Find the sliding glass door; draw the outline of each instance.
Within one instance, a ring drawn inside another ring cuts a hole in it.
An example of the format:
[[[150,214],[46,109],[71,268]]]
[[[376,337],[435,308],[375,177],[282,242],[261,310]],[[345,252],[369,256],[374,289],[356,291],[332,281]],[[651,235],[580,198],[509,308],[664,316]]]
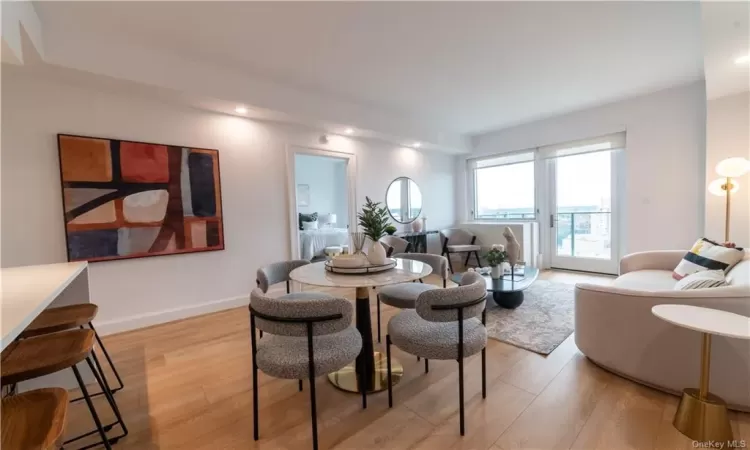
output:
[[[550,265],[555,268],[616,274],[618,270],[617,231],[614,202],[615,198],[615,166],[616,160],[614,151],[599,151],[557,157],[549,159],[551,180],[549,197],[551,202],[549,225],[551,252]]]

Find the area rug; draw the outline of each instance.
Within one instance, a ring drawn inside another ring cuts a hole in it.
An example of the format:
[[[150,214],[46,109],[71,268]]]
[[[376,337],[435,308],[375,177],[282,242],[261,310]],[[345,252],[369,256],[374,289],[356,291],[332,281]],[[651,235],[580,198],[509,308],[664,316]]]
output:
[[[496,305],[489,293],[487,305],[486,326],[489,337],[522,348],[544,355],[548,355],[574,332],[574,285],[541,280],[537,280],[528,288],[524,292],[524,302],[514,310],[502,308]]]

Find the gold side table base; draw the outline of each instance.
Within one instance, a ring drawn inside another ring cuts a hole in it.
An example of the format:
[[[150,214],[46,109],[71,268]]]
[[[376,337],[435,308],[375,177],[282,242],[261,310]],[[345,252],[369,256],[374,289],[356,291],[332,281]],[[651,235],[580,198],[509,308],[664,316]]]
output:
[[[701,443],[731,441],[733,437],[726,404],[721,398],[708,392],[705,399],[701,399],[699,389],[690,388],[683,391],[683,395],[673,421],[674,427],[690,439]]]
[[[344,391],[357,393],[361,392],[354,362],[336,372],[330,373],[328,376],[329,381],[336,387]],[[372,382],[367,393],[379,392],[388,389],[387,366],[386,355],[380,352],[374,352],[375,368],[372,377]],[[399,383],[403,375],[403,366],[395,358],[391,358],[391,362],[392,382],[394,386]]]

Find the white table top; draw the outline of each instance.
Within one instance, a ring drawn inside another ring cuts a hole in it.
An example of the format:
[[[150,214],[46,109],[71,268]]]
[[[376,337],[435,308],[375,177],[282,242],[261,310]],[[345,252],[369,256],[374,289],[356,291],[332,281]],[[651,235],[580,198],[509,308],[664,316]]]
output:
[[[356,275],[352,274],[339,274],[328,272],[325,268],[325,262],[321,262],[310,264],[294,269],[289,275],[292,280],[305,284],[326,287],[351,287],[349,288],[380,286],[412,281],[425,277],[432,272],[432,268],[427,264],[417,261],[396,258],[396,267],[387,271],[371,274]]]
[[[740,339],[750,339],[750,317],[745,316],[725,311],[701,307],[682,305],[665,304],[652,307],[652,313],[661,319],[678,326],[705,333]]]
[[[65,263],[7,268],[0,269],[0,335],[1,349],[5,349],[49,304],[57,298],[60,294],[87,266],[86,262]]]

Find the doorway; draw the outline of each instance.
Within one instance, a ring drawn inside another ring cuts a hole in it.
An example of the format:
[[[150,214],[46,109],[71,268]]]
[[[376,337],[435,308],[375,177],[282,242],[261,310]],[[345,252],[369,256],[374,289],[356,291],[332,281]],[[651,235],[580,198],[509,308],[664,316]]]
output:
[[[550,238],[550,264],[552,268],[612,274],[618,274],[619,259],[616,209],[616,151],[610,150],[561,156],[549,159]]]
[[[354,188],[355,155],[311,148],[290,146],[287,154],[290,222],[291,259],[324,260],[326,247],[347,245],[349,240],[349,228],[354,223],[354,211],[356,211]]]

